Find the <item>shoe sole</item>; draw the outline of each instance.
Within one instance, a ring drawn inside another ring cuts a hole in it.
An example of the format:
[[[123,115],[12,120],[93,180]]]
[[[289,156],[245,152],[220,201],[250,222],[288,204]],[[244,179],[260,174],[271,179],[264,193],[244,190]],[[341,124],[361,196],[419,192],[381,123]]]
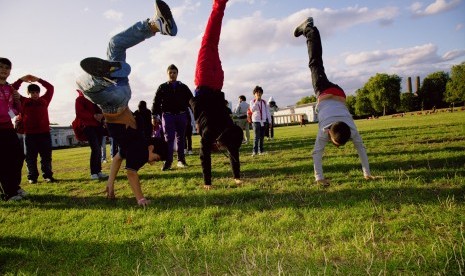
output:
[[[156,0],[156,8],[157,14],[163,21],[167,23],[168,27],[166,30],[170,36],[175,36],[177,32],[177,29],[176,31],[172,32],[175,27],[176,29],[176,25],[173,18],[172,13],[169,7],[165,2],[160,0]]]
[[[111,62],[106,60],[95,57],[90,57],[82,60],[80,63],[81,68],[86,72],[91,75],[97,77],[102,77],[110,78],[110,73],[111,73],[110,69],[117,66],[118,65],[114,63],[116,62]]]

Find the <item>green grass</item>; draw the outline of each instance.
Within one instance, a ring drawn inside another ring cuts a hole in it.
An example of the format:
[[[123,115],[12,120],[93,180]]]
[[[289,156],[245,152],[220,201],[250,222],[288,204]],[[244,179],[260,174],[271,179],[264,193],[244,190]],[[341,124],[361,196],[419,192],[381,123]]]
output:
[[[339,148],[328,145],[324,158],[325,175],[333,181],[327,190],[314,184],[311,152],[317,129],[316,125],[275,128],[275,141],[264,141],[268,155],[253,157],[250,143],[241,149],[242,174],[245,184],[239,187],[232,180],[227,158],[219,152],[213,156],[213,183],[216,189],[208,192],[203,190],[200,163],[197,156],[188,156],[189,168],[160,172],[161,164],[144,167],[140,172],[144,192],[153,204],[145,209],[138,207],[130,191],[124,172],[118,175],[116,186],[117,201],[108,201],[103,194],[105,182],[89,181],[89,148],[77,148],[53,151],[53,163],[57,184],[22,185],[30,194],[27,200],[19,202],[0,202],[0,274],[13,275],[336,275],[464,275],[465,268],[465,112],[356,121],[368,151],[372,173],[385,178],[374,181],[365,181],[362,176],[359,159],[352,144]],[[194,148],[198,147],[198,136],[194,136]],[[104,171],[108,172],[110,165],[104,164]]]

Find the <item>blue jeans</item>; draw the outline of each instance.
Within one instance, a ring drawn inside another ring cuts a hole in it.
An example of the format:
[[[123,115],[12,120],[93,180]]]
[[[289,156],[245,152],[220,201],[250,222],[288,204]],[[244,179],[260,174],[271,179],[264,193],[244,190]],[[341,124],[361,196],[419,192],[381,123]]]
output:
[[[164,132],[165,140],[168,144],[168,155],[165,163],[168,168],[171,165],[173,160],[174,144],[176,138],[178,161],[185,162],[184,146],[185,144],[185,134],[187,123],[187,119],[188,113],[187,112],[180,114],[174,114],[162,113],[162,123]]]
[[[46,133],[34,134],[26,134],[25,139],[26,159],[26,163],[28,171],[28,176],[26,177],[30,180],[37,180],[39,174],[37,166],[37,158],[39,154],[41,158],[41,169],[43,178],[50,178],[53,176],[52,167],[52,145],[51,136],[49,132]]]
[[[126,62],[126,50],[131,47],[136,45],[148,38],[155,36],[150,27],[147,19],[136,23],[126,30],[119,33],[111,38],[107,50],[107,59],[111,61],[117,61],[121,63],[123,69],[117,71],[118,77],[114,78],[115,84],[101,78],[92,76],[86,73],[80,76],[76,82],[79,88],[89,100],[98,105],[104,113],[118,113],[126,108],[131,97],[131,91],[128,76],[130,72],[130,68]]]
[[[264,152],[263,144],[264,142],[265,127],[260,124],[262,123],[258,122],[253,122],[254,136],[253,152],[256,153],[260,153]]]

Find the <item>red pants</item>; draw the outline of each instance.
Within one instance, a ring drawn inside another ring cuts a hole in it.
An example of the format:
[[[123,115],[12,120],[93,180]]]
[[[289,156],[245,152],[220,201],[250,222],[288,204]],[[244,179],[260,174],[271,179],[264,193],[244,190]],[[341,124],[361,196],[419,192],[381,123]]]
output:
[[[222,67],[218,49],[223,18],[227,0],[216,0],[213,5],[211,14],[208,20],[198,56],[195,73],[195,78],[194,82],[197,87],[203,86],[211,88],[213,90],[222,90],[224,79],[224,73]]]

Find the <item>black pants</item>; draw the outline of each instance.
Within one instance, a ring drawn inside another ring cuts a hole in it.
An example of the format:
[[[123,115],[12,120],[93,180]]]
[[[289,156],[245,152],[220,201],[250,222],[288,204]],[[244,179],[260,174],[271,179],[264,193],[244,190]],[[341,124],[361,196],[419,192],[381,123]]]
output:
[[[53,177],[52,166],[52,146],[51,137],[49,132],[46,133],[32,134],[26,134],[25,138],[26,158],[26,163],[28,171],[28,180],[37,180],[39,173],[37,167],[37,158],[39,154],[41,158],[41,167],[43,179]]]
[[[20,190],[21,174],[21,170],[24,158],[19,139],[14,129],[2,129],[0,132],[0,152],[2,152],[2,156],[0,159],[0,184],[3,190],[4,198],[7,199],[13,196],[17,195],[18,188]]]
[[[309,60],[309,67],[311,72],[312,82],[313,87],[317,98],[323,91],[331,87],[336,87],[340,89],[339,86],[329,81],[326,76],[322,58],[322,48],[321,39],[319,31],[316,27],[305,28],[305,35],[307,39],[307,45]]]
[[[86,136],[88,140],[89,145],[91,149],[90,162],[90,174],[98,174],[101,170],[101,163],[102,153],[101,149],[103,137],[103,128],[96,126],[87,126],[84,130]]]

